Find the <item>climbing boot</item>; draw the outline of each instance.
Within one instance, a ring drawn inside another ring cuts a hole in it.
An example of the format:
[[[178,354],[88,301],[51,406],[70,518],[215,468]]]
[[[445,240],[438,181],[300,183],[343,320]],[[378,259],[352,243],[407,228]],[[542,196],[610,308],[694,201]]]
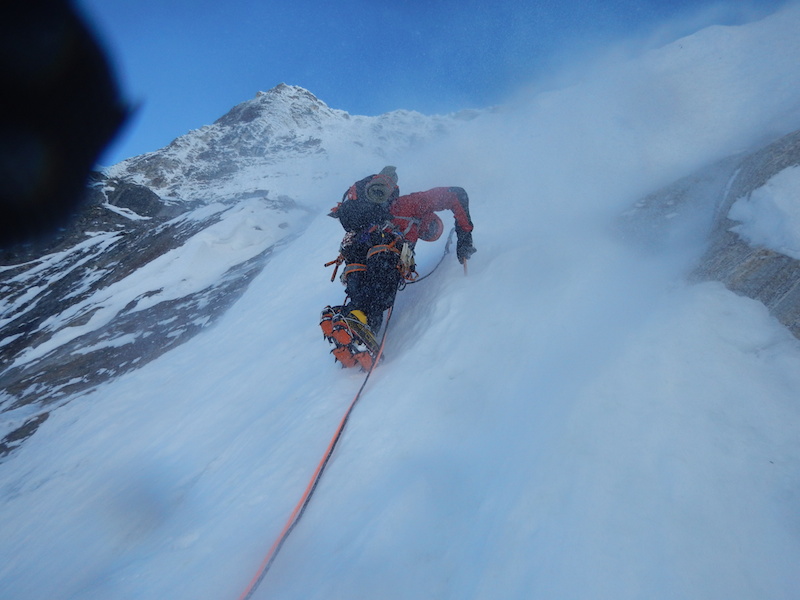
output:
[[[367,324],[367,316],[361,311],[356,309],[351,310],[341,306],[333,307],[328,306],[321,312],[320,326],[326,339],[336,347],[331,351],[334,356],[343,366],[348,368],[358,366],[365,370],[371,368],[378,350],[377,340]]]

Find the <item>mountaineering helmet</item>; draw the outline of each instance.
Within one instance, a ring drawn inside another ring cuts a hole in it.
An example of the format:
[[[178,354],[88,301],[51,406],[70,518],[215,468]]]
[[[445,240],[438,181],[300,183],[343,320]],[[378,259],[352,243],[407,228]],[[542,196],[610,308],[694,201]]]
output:
[[[398,179],[395,166],[387,166],[383,168],[379,174],[373,176],[365,185],[365,192],[367,200],[376,204],[383,204],[387,203],[399,195],[399,190],[397,184]]]

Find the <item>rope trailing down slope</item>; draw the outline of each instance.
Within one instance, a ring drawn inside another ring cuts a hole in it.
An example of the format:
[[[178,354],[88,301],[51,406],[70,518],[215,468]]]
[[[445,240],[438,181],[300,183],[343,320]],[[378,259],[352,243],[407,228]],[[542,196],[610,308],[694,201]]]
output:
[[[386,324],[377,354],[360,387],[351,403],[347,409],[309,483],[280,533],[260,565],[257,572],[238,600],[250,600],[274,562],[283,545],[302,516],[306,509],[339,440],[354,408],[359,400],[374,369],[382,355],[391,318],[393,307],[389,307]],[[428,274],[410,283],[416,283],[430,276],[442,263],[449,251],[455,227],[450,232],[443,254],[439,261]],[[464,264],[466,273],[466,260]]]
[[[386,324],[378,352],[359,389],[344,415],[329,444],[308,485],[281,532],[262,562],[256,574],[239,600],[249,600],[269,570],[286,540],[299,521],[306,509],[339,440],[354,408],[360,398],[375,367],[378,363],[382,355],[393,308],[389,308]]]

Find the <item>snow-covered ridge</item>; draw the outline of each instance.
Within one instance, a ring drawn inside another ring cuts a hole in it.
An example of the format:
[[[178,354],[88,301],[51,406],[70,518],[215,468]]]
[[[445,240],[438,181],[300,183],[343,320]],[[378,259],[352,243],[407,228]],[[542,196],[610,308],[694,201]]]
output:
[[[183,135],[163,149],[124,161],[108,169],[109,176],[125,178],[151,188],[162,196],[187,200],[206,200],[249,185],[273,189],[287,183],[277,180],[276,173],[284,177],[298,160],[304,163],[302,178],[318,178],[337,166],[342,155],[351,155],[355,161],[366,156],[392,156],[448,132],[465,120],[478,116],[480,112],[472,111],[443,116],[428,116],[412,111],[400,110],[374,117],[356,116],[329,107],[310,92],[300,87],[281,84],[236,106],[214,123]],[[279,187],[278,193],[292,193]]]

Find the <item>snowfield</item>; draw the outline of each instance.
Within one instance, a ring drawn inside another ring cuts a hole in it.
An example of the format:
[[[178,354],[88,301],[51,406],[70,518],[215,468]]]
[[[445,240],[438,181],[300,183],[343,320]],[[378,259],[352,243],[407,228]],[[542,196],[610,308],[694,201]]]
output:
[[[618,235],[616,218],[644,194],[724,157],[800,128],[800,7],[796,3],[772,17],[740,27],[713,27],[636,57],[601,60],[567,88],[521,96],[498,111],[467,122],[445,139],[405,155],[357,158],[347,176],[311,181],[295,198],[320,211],[302,235],[279,250],[241,298],[217,324],[151,363],[59,408],[21,448],[0,463],[0,586],[6,599],[92,600],[235,599],[244,591],[304,489],[364,374],[336,366],[318,328],[319,310],[345,296],[322,264],[336,257],[342,228],[325,214],[353,181],[388,164],[397,164],[402,192],[455,184],[469,191],[477,248],[467,275],[451,253],[432,277],[401,291],[389,326],[385,360],[374,372],[308,508],[253,598],[291,600],[372,599],[798,600],[800,588],[800,343],[758,303],[731,293],[718,283],[687,284],[684,277],[701,255],[714,199],[657,248],[645,248]],[[784,172],[731,213],[751,242],[798,251],[797,168]],[[265,244],[267,236],[238,239],[234,221],[221,221],[216,238],[192,255],[169,259],[197,261],[197,282],[215,277],[238,259],[243,246]],[[444,241],[418,245],[418,270],[427,274],[443,253]],[[245,222],[258,217],[244,207],[231,217]],[[147,275],[170,280],[167,263]]]

